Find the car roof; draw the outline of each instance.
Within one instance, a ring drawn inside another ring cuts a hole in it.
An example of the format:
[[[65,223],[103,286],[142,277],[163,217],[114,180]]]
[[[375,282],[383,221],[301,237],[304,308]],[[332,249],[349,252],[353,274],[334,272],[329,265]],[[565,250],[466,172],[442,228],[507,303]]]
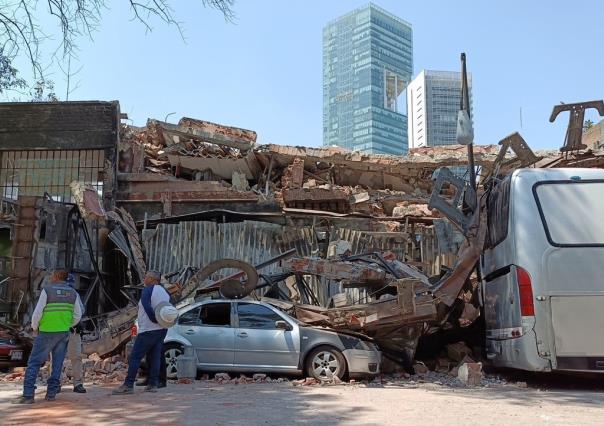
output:
[[[179,310],[187,310],[195,308],[205,304],[216,303],[222,303],[243,302],[247,303],[260,304],[266,306],[272,306],[264,302],[258,301],[251,298],[231,299],[222,298],[220,299],[208,299],[192,303],[179,308]]]
[[[522,168],[514,171],[513,174],[514,177],[532,177],[537,180],[568,180],[574,177],[578,176],[583,179],[604,179],[604,171],[601,169],[577,168]]]

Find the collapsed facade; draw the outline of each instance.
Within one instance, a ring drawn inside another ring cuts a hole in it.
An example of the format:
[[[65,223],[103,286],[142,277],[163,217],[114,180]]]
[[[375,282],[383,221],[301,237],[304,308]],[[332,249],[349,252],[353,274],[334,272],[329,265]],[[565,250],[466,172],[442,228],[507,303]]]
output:
[[[494,178],[518,167],[603,167],[604,152],[591,150],[533,153],[519,134],[510,135],[497,145],[474,147],[474,164],[480,169],[481,185],[475,190],[446,167],[468,168],[466,146],[411,149],[407,156],[366,155],[335,148],[312,148],[256,144],[256,132],[184,117],[176,124],[150,119],[144,128],[123,124],[118,102],[64,102],[60,103],[0,104],[0,187],[2,191],[0,229],[0,322],[19,329],[27,325],[39,291],[51,269],[61,266],[75,273],[77,288],[86,304],[85,352],[111,353],[127,340],[136,314],[137,291],[147,268],[163,272],[165,285],[177,302],[214,294],[261,297],[309,324],[362,334],[375,339],[392,358],[405,363],[412,359],[419,336],[444,327],[467,327],[480,317],[475,292],[478,278],[472,274],[487,235],[487,194]]]

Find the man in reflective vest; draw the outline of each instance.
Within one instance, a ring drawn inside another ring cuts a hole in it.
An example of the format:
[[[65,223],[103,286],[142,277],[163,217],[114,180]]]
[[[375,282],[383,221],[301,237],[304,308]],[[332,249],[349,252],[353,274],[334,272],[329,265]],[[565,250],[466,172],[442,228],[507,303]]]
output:
[[[73,391],[77,393],[85,393],[87,392],[83,385],[84,371],[82,360],[82,340],[81,336],[82,330],[82,326],[80,322],[75,326],[70,328],[70,335],[67,348],[66,358],[70,360],[72,373]],[[66,280],[66,284],[75,289],[75,278],[73,274],[69,273]],[[83,316],[85,312],[85,309],[82,302],[80,308]],[[60,386],[58,393],[62,392]]]
[[[13,402],[19,404],[30,404],[34,402],[35,385],[40,368],[52,353],[52,370],[51,375],[47,382],[47,391],[45,399],[49,401],[54,401],[56,395],[60,388],[60,377],[69,339],[70,327],[75,326],[80,320],[82,315],[80,298],[75,290],[66,284],[67,272],[63,270],[54,270],[51,276],[50,284],[42,289],[40,296],[32,316],[31,328],[38,331],[29,357],[24,379],[23,396]]]

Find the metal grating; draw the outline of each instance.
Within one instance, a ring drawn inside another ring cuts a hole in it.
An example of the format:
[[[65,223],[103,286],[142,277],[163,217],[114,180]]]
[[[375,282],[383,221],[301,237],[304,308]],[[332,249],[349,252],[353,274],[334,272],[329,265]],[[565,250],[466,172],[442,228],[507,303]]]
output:
[[[48,192],[55,201],[71,201],[71,194],[70,183],[76,180],[91,184],[101,196],[103,188],[104,150],[21,150],[19,151],[0,151],[0,194],[5,198],[12,200],[17,200],[19,196],[41,196]]]

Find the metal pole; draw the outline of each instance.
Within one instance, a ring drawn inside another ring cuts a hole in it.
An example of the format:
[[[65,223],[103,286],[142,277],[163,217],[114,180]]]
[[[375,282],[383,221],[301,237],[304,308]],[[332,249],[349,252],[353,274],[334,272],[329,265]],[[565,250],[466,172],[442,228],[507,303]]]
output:
[[[467,79],[466,62],[466,57],[465,53],[461,53],[462,75],[462,92],[460,110],[466,110],[469,118],[471,119],[471,114],[469,98],[469,91]],[[476,190],[476,181],[475,166],[473,148],[473,142],[467,145],[468,156],[470,176],[470,182],[472,189]]]

